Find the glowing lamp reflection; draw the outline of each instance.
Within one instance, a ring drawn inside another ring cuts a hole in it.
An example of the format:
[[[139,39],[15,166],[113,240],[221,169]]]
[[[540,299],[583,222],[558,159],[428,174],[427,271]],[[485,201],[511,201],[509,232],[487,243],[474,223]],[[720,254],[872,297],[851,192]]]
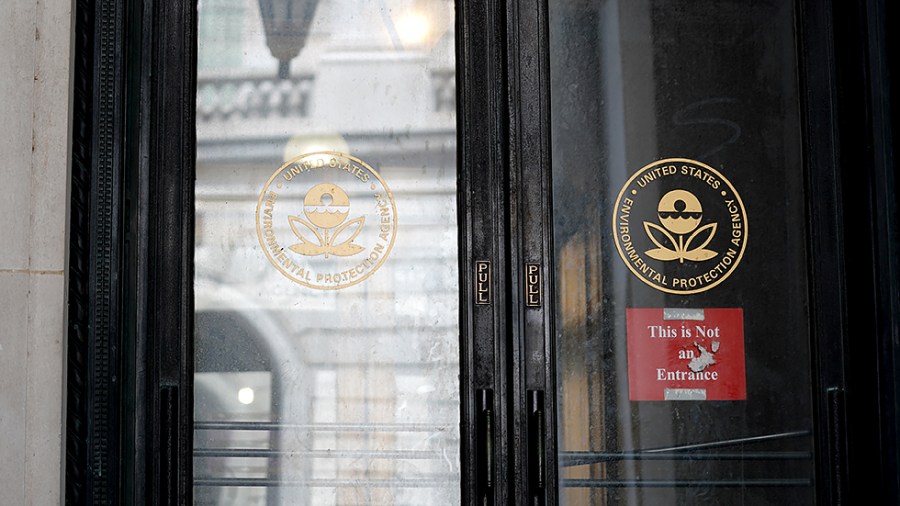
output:
[[[238,400],[243,404],[248,405],[254,402],[254,389],[247,387],[243,387],[238,392]]]
[[[416,12],[412,12],[404,15],[397,20],[396,24],[398,33],[404,45],[413,46],[417,46],[421,45],[427,41],[431,31],[430,23],[428,17],[421,13]]]

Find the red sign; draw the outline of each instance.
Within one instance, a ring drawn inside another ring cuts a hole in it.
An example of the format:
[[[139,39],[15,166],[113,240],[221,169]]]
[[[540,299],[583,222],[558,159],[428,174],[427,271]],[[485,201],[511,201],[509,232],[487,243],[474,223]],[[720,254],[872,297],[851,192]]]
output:
[[[746,383],[742,308],[687,309],[683,308],[631,308],[626,310],[629,391],[629,400],[746,400]]]

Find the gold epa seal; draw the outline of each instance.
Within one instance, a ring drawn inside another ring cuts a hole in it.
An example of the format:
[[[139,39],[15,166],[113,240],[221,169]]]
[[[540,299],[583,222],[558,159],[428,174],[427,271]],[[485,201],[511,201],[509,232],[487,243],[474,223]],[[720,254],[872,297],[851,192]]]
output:
[[[397,231],[396,208],[391,191],[378,173],[369,165],[358,158],[337,152],[316,152],[302,155],[286,162],[268,179],[260,194],[256,210],[256,224],[258,239],[268,259],[284,276],[301,285],[314,289],[334,290],[356,285],[372,275],[386,260],[393,246]]]
[[[613,216],[615,243],[620,256],[632,273],[645,283],[662,292],[685,295],[706,291],[723,282],[734,270],[742,259],[747,244],[747,216],[742,200],[733,186],[722,174],[706,164],[691,159],[671,158],[648,164],[630,177],[616,198]]]

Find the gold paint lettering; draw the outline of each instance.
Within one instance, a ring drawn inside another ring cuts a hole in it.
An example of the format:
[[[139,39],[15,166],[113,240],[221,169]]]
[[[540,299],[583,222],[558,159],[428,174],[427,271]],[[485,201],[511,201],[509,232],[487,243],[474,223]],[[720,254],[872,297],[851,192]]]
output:
[[[475,268],[475,303],[478,305],[487,305],[491,303],[491,267],[489,261],[476,261]]]
[[[541,305],[542,297],[542,287],[540,266],[537,264],[526,264],[525,269],[526,293],[526,305],[529,307],[538,307]]]

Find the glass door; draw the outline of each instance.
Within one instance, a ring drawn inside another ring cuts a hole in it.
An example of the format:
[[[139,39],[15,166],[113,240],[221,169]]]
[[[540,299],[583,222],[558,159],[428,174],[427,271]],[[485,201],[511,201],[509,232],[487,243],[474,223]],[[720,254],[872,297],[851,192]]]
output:
[[[197,505],[460,504],[460,385],[454,5],[444,0],[318,1],[248,0],[203,0],[199,5],[196,189],[193,495]]]
[[[204,0],[199,4],[194,262],[193,491],[195,504],[813,504],[820,418],[814,386],[804,159],[795,15],[791,2],[583,1],[450,3],[440,0]]]
[[[704,504],[815,504],[813,387],[809,305],[806,216],[797,45],[794,2],[711,2],[633,0],[597,2],[567,1],[549,3],[550,99],[552,147],[555,351],[560,503],[573,505]]]

